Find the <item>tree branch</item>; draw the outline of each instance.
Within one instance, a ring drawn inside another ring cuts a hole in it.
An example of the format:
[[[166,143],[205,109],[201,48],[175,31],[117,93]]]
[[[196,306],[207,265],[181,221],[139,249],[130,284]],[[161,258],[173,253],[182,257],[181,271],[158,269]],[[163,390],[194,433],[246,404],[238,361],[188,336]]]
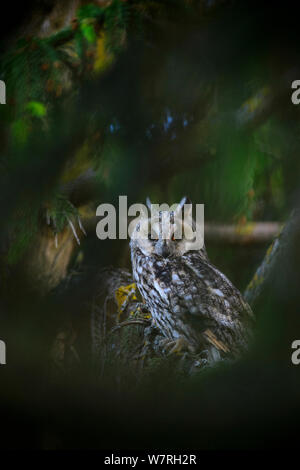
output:
[[[264,243],[272,240],[279,231],[281,227],[281,224],[277,222],[250,222],[243,225],[230,225],[209,223],[205,223],[205,238],[212,242],[220,242],[232,244],[241,244]]]
[[[252,279],[248,285],[244,293],[244,298],[250,305],[254,304],[263,291],[267,283],[269,283],[278,267],[282,266],[282,261],[288,259],[288,254],[295,238],[297,236],[300,225],[300,210],[294,210],[280,233],[277,235],[268,249],[264,258],[261,264],[257,269]]]

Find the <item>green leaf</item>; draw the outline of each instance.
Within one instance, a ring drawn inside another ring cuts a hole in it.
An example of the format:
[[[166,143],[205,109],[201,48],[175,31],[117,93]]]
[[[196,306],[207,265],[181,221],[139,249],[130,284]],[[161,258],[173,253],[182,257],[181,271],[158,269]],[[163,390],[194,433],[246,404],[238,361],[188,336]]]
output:
[[[12,125],[12,135],[14,140],[17,144],[24,145],[26,142],[28,137],[29,131],[29,126],[26,120],[24,119],[17,119]]]
[[[82,33],[86,40],[90,43],[95,42],[97,37],[95,31],[95,30],[93,25],[89,23],[83,22],[80,26]]]
[[[43,103],[36,101],[31,101],[27,103],[26,108],[32,115],[33,116],[38,117],[40,118],[45,116],[47,111],[45,106]]]
[[[89,5],[85,5],[79,8],[77,14],[78,19],[82,20],[88,18],[94,18],[99,17],[103,15],[103,9],[97,6],[92,4],[87,4]]]

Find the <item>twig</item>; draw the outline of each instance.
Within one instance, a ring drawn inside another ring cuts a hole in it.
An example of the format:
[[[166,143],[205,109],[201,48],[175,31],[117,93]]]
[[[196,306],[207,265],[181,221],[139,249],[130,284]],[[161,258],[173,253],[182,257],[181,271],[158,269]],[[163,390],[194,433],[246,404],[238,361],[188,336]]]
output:
[[[140,324],[138,325],[148,325],[150,322],[150,320],[128,320],[119,324],[112,328],[111,332],[114,332],[122,327],[127,326]]]
[[[71,220],[67,217],[68,222],[72,230],[74,236],[78,244],[79,245],[80,245],[80,241],[74,226]]]

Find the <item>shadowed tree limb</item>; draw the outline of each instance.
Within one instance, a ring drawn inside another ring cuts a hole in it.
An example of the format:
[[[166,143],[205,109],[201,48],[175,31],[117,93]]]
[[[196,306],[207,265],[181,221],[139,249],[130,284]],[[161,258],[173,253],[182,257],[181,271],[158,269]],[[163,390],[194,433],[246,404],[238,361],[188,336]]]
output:
[[[299,76],[299,68],[296,67],[291,69],[285,70],[279,78],[275,86],[268,84],[249,97],[236,112],[236,122],[238,127],[243,130],[250,132],[254,130],[265,122],[278,111],[283,109],[287,109],[290,105],[291,84],[295,77]]]
[[[294,210],[283,228],[278,235],[277,235],[268,249],[264,258],[261,264],[257,269],[252,279],[245,290],[244,295],[245,300],[252,306],[260,296],[268,283],[272,280],[275,272],[281,272],[283,268],[283,261],[287,260],[291,254],[290,250],[291,250],[296,237],[297,237],[300,225],[300,210]]]
[[[76,208],[94,199],[98,189],[96,178],[96,172],[90,168],[75,179],[60,186],[60,190],[61,194],[69,200]]]

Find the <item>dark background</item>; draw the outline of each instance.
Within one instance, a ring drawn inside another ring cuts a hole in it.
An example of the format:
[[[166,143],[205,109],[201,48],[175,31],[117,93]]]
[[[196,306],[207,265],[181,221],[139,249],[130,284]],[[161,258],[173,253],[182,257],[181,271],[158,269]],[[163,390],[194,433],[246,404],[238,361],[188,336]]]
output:
[[[102,247],[94,237],[83,243],[86,268],[78,285],[72,285],[65,296],[58,288],[45,297],[34,291],[21,266],[1,266],[1,272],[9,272],[8,281],[4,274],[1,290],[1,337],[7,342],[7,365],[0,368],[1,448],[50,448],[147,449],[270,449],[295,448],[298,436],[300,370],[291,363],[291,343],[300,336],[299,308],[300,253],[297,232],[254,308],[257,319],[257,333],[255,343],[247,357],[235,364],[222,365],[184,382],[167,369],[136,388],[131,384],[120,389],[111,380],[101,383],[95,381],[93,368],[88,360],[88,327],[83,302],[94,294],[96,269],[111,263],[117,266],[125,247],[108,242]],[[267,3],[240,1],[228,8],[227,1],[212,21],[195,26],[189,16],[184,22],[175,14],[167,28],[157,31],[151,25],[149,33],[160,49],[155,48],[145,60],[145,44],[141,41],[133,42],[110,73],[92,84],[83,82],[76,105],[77,112],[58,110],[57,124],[48,140],[37,137],[34,143],[37,157],[44,147],[44,159],[11,170],[12,180],[3,172],[1,190],[2,229],[4,233],[11,222],[9,216],[23,198],[38,204],[45,195],[45,184],[51,187],[59,174],[66,149],[89,114],[101,101],[107,113],[123,122],[127,132],[117,142],[126,158],[114,174],[114,184],[101,192],[101,200],[115,201],[119,194],[128,194],[130,202],[145,196],[149,189],[158,199],[165,193],[159,189],[161,169],[149,164],[156,152],[168,166],[168,155],[187,148],[190,155],[197,142],[191,138],[175,145],[160,134],[149,142],[140,136],[152,117],[156,119],[160,111],[151,106],[151,93],[141,100],[140,88],[156,74],[155,66],[170,56],[179,65],[174,76],[166,66],[165,82],[158,90],[157,103],[175,103],[177,115],[188,109],[193,111],[193,101],[199,92],[197,85],[199,72],[203,81],[210,81],[221,75],[224,81],[223,110],[237,109],[247,96],[242,87],[254,62],[259,64],[256,79],[280,86],[282,76],[298,68],[300,54],[298,11],[292,2]],[[177,171],[178,181],[167,181],[167,198],[178,197],[189,188],[193,200],[207,203],[206,195],[215,194],[216,200],[209,199],[207,217],[231,222],[245,214],[227,189],[231,187],[233,196],[238,189],[235,163],[241,159],[240,154],[236,160],[229,159],[221,171],[200,165],[198,185],[186,175],[185,160]],[[289,153],[282,156],[286,148],[283,143],[279,151],[284,181],[284,202],[278,207],[271,197],[259,214],[261,219],[285,221],[291,210],[298,206],[299,174],[298,112],[290,103],[290,90],[287,84],[283,100],[274,111],[277,129],[282,129],[284,143],[288,142]],[[58,325],[71,315],[73,322],[83,330],[79,346],[84,358],[79,371],[59,381],[49,379],[48,352]],[[220,244],[207,247],[212,260],[243,291],[263,258],[267,245],[233,247]],[[6,51],[14,37],[33,14],[46,15],[52,2],[29,2],[19,5],[6,5],[2,49]],[[248,138],[234,133],[224,140],[227,130],[223,121],[219,132],[211,138],[220,138],[221,148],[245,148]],[[222,183],[215,193],[207,193],[206,185],[211,186],[220,179]],[[58,128],[71,129],[70,133],[57,133]],[[256,221],[255,210],[248,219]],[[296,71],[292,79],[300,78]],[[178,43],[179,33],[184,39]]]

